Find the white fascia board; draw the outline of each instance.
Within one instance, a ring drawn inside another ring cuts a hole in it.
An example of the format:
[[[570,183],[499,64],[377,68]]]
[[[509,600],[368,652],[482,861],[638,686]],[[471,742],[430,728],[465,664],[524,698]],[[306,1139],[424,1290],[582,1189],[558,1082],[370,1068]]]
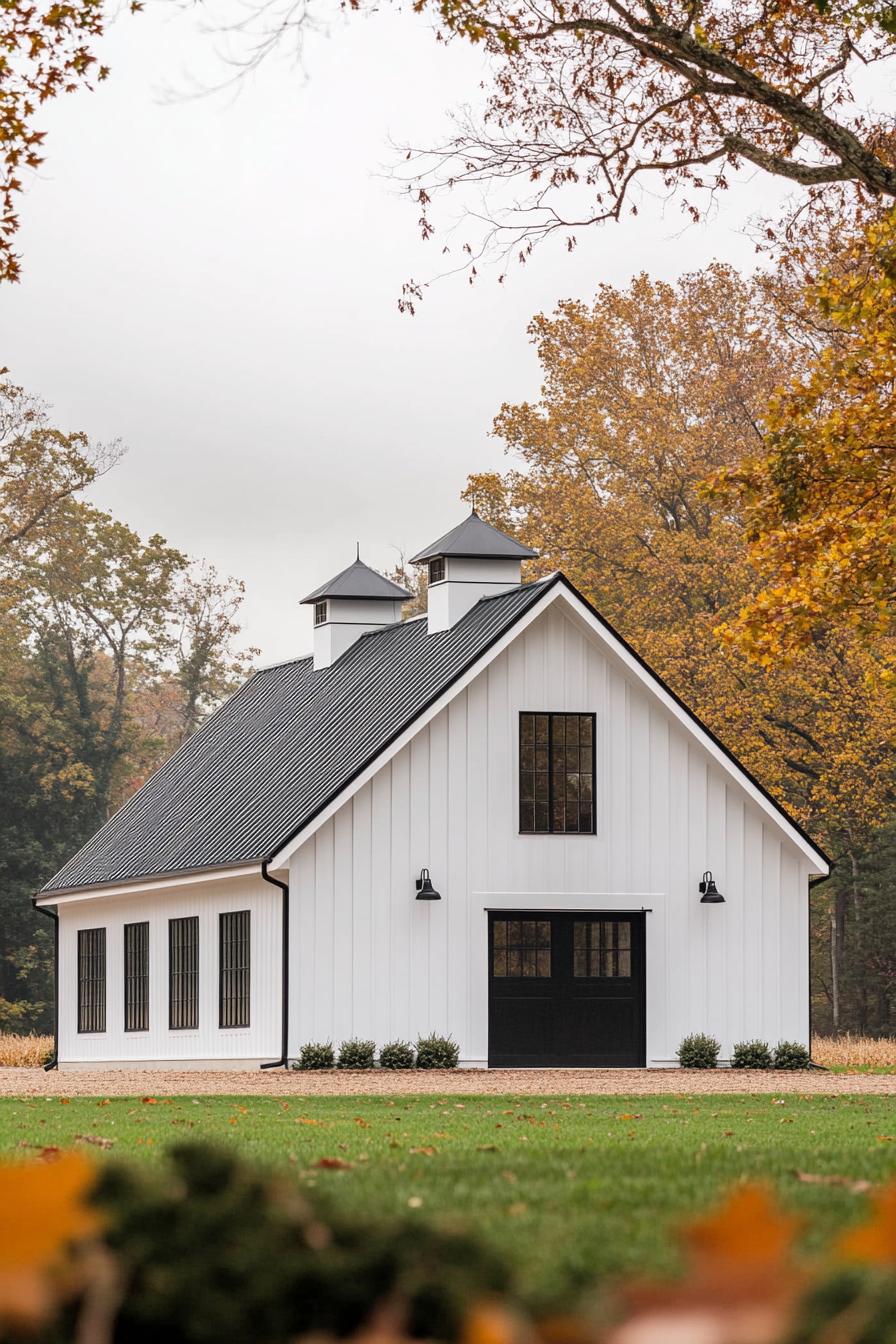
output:
[[[254,862],[250,864],[220,869],[209,869],[185,874],[149,879],[136,880],[132,882],[79,888],[58,893],[54,892],[41,893],[36,899],[35,904],[41,906],[53,906],[89,900],[118,897],[126,897],[150,892],[170,890],[197,884],[240,877],[256,869],[260,872],[260,864]]]
[[[828,876],[830,868],[823,855],[800,832],[743,769],[612,632],[564,582],[551,584],[541,598],[424,712],[419,716],[294,837],[277,852],[269,866],[274,870],[284,868],[293,854],[387,763],[399,752],[491,663],[555,602],[562,602],[610,652],[629,676],[647,689],[751,799],[755,804],[787,837],[809,863],[811,876]]]

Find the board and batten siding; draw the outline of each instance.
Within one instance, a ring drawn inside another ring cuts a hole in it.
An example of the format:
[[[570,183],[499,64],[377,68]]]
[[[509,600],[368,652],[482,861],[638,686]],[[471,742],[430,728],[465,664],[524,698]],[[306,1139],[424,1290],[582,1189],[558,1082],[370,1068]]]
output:
[[[194,884],[169,890],[143,891],[132,896],[59,902],[59,1058],[62,1068],[97,1063],[201,1062],[205,1066],[279,1058],[281,1047],[281,899],[279,891],[255,874],[230,879]],[[245,1028],[219,1028],[219,914],[239,910],[250,910],[250,1025]],[[169,919],[196,916],[199,921],[199,1021],[197,1029],[169,1030]],[[106,1031],[97,1033],[78,1033],[78,929],[106,928]],[[124,1031],[124,924],[142,921],[149,922],[149,1031]]]
[[[436,1031],[455,1036],[464,1064],[485,1065],[488,1052],[487,908],[619,911],[646,909],[647,1064],[671,1064],[683,1034],[704,1029],[720,1038],[724,1060],[735,1041],[748,1038],[808,1040],[808,863],[792,842],[577,617],[554,607],[537,619],[294,853],[290,861],[291,929],[290,1055],[306,1042],[362,1036],[382,1043]],[[596,835],[520,835],[518,829],[518,716],[521,711],[596,713]],[[701,906],[697,886],[704,870],[711,868],[727,902]],[[418,903],[413,882],[425,865],[443,900]]]

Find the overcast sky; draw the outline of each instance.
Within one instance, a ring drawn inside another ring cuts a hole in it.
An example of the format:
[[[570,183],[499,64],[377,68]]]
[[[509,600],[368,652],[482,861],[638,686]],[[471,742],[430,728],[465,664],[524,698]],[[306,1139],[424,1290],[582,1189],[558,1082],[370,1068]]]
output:
[[[307,45],[304,74],[285,62],[271,63],[233,94],[194,99],[165,94],[222,77],[212,39],[199,30],[195,11],[150,6],[142,15],[115,23],[102,52],[113,73],[96,92],[72,95],[41,113],[48,135],[46,164],[27,192],[21,240],[24,280],[0,293],[1,353],[15,380],[51,402],[59,425],[128,444],[127,458],[94,491],[95,500],[144,534],[159,530],[170,542],[246,581],[245,634],[269,662],[307,651],[311,616],[296,601],[352,559],[356,539],[367,561],[383,569],[437,536],[464,516],[459,494],[470,471],[501,467],[503,452],[488,430],[501,401],[537,397],[540,375],[525,330],[530,316],[567,296],[590,298],[601,281],[624,285],[640,269],[666,279],[720,258],[750,269],[756,258],[744,224],[780,199],[778,188],[752,173],[728,194],[715,218],[687,228],[678,207],[646,203],[637,220],[591,232],[570,257],[560,245],[545,247],[499,287],[492,271],[472,290],[461,276],[437,283],[414,319],[399,315],[396,302],[404,279],[430,276],[439,269],[438,249],[419,242],[415,211],[383,176],[392,141],[438,139],[451,105],[477,101],[483,56],[467,46],[437,44],[425,20],[406,12],[350,17]]]

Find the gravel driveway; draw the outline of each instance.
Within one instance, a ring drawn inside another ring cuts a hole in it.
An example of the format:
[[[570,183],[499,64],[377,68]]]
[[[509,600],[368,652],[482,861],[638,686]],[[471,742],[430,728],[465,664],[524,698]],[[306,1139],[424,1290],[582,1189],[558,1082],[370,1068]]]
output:
[[[0,1068],[0,1097],[53,1096],[214,1095],[293,1096],[423,1094],[452,1095],[689,1095],[735,1093],[848,1095],[855,1094],[896,1095],[896,1075],[845,1075],[813,1070],[806,1072],[761,1072],[721,1070],[507,1070],[303,1072],[279,1070],[227,1071],[147,1071],[45,1072],[40,1069]]]

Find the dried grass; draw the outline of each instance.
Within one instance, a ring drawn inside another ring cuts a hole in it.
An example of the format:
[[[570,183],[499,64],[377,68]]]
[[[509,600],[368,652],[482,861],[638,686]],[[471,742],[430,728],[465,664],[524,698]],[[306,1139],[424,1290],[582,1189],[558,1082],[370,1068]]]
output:
[[[848,1033],[835,1037],[815,1036],[812,1043],[812,1057],[814,1062],[829,1067],[868,1067],[873,1068],[896,1067],[896,1038],[877,1038],[857,1036]]]
[[[47,1035],[21,1035],[0,1033],[0,1067],[37,1067],[43,1064],[52,1052],[53,1044],[52,1037]]]

